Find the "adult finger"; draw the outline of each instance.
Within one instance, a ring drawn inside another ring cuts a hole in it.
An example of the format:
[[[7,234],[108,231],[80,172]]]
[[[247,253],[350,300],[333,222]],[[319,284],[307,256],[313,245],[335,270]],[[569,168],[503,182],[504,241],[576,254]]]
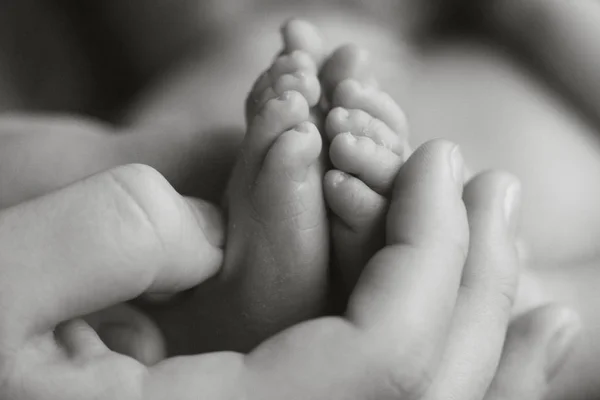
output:
[[[451,330],[442,362],[435,381],[425,399],[445,397],[465,399],[478,399],[482,398],[494,374],[500,356],[516,290],[519,264],[515,243],[518,219],[518,209],[520,188],[518,180],[508,174],[497,172],[488,172],[477,176],[466,186],[463,198],[467,209],[470,231],[470,245],[468,258],[464,269]]]
[[[499,368],[484,400],[524,399],[533,400],[542,400],[545,396],[549,384],[559,371],[569,355],[581,328],[579,317],[570,310],[554,305],[539,308],[522,315],[514,321],[510,325]]]
[[[219,199],[227,181],[228,174],[234,159],[241,136],[235,129],[216,132],[199,132],[177,121],[165,126],[147,126],[121,130],[87,120],[63,117],[9,116],[0,118],[0,208],[4,208],[58,189],[90,175],[124,164],[139,163],[149,165],[158,170],[179,192],[215,201]]]
[[[151,319],[132,305],[123,303],[88,315],[84,319],[97,333],[100,338],[109,349],[118,353],[129,356],[148,366],[153,365],[162,360],[166,357],[166,346],[161,331]]]
[[[366,267],[350,300],[347,314],[350,320],[363,329],[380,336],[379,343],[386,347],[393,343],[411,343],[408,352],[414,352],[415,370],[420,372],[427,371],[438,356],[451,320],[468,248],[468,229],[465,209],[461,197],[463,185],[462,158],[456,145],[437,139],[416,150],[399,173],[394,190],[387,222],[388,246],[375,255]],[[406,348],[398,349],[392,346],[396,350],[407,352]]]
[[[183,198],[154,170],[146,166],[128,165],[97,175],[51,194],[2,211],[0,215],[0,304],[4,305],[1,318],[10,323],[0,323],[0,329],[16,332],[21,336],[51,330],[56,324],[74,317],[84,315],[133,298],[144,292],[176,292],[196,285],[216,272],[221,263],[222,253],[223,231],[217,208],[203,201]]]

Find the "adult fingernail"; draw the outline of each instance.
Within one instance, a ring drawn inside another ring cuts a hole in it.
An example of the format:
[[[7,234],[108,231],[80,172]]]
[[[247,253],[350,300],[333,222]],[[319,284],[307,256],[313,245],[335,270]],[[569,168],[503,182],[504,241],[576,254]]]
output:
[[[512,237],[516,237],[517,228],[518,222],[518,216],[520,207],[521,199],[521,186],[519,182],[515,181],[514,183],[510,184],[506,190],[505,194],[504,203],[504,213],[507,225],[512,236]]]
[[[461,190],[464,184],[464,160],[460,150],[460,148],[457,144],[453,149],[450,154],[450,161],[452,173],[455,181]]]
[[[224,247],[225,237],[225,225],[222,213],[217,207],[210,203],[203,201],[197,201],[197,205],[201,211],[199,220],[205,236],[208,242],[215,247],[220,248]]]
[[[581,330],[581,324],[577,314],[571,311],[566,311],[559,326],[547,345],[546,354],[546,377],[547,381],[551,381],[557,374],[570,354],[576,339]]]

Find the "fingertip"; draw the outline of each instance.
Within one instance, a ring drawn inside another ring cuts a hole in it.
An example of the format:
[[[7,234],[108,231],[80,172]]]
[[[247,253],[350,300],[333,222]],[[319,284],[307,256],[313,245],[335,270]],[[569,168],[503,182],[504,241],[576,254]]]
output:
[[[464,205],[461,197],[463,188],[463,172],[464,162],[459,149],[456,144],[445,140],[438,139],[427,143],[417,149],[400,170],[395,180],[387,226],[388,243],[393,244],[405,241],[409,243],[415,240],[426,242],[430,242],[434,236],[441,235],[449,236],[457,239],[457,243],[462,243],[460,247],[466,247],[468,240],[468,229]],[[448,242],[445,238],[440,242]]]
[[[469,234],[467,216],[461,196],[462,188],[462,175],[455,173],[454,169],[460,169],[462,164],[460,153],[455,152],[456,144],[438,139],[429,143],[417,150],[400,171],[387,217],[387,236],[388,246],[377,253],[368,263],[349,304],[350,318],[362,325],[380,328],[379,324],[386,319],[391,331],[395,328],[401,330],[403,313],[407,315],[427,315],[428,322],[421,324],[420,332],[427,332],[433,338],[442,339],[448,331],[439,329],[450,321],[456,300],[469,247]]]
[[[85,320],[97,333],[102,342],[111,350],[120,354],[129,356],[146,365],[153,365],[166,357],[166,349],[163,336],[159,328],[146,314],[136,307],[124,303],[86,316]]]
[[[479,174],[469,181],[464,190],[463,199],[468,211],[470,218],[480,222],[480,227],[486,227],[485,231],[494,230],[494,235],[504,235],[516,250],[518,234],[521,198],[521,184],[517,177],[507,172],[495,170],[489,170]],[[487,225],[484,220],[488,221]]]
[[[418,170],[431,175],[434,171],[437,178],[453,184],[461,194],[462,192],[465,180],[465,166],[464,159],[459,145],[444,139],[434,139],[417,148],[408,159],[397,179],[398,190],[402,190],[402,184],[404,180],[414,179],[415,175],[419,174]]]
[[[223,214],[220,208],[213,204],[204,200],[195,198],[187,197],[185,199],[190,207],[191,212],[192,212],[204,233],[205,237],[209,244],[216,248],[220,249],[224,247],[225,239],[225,226]]]

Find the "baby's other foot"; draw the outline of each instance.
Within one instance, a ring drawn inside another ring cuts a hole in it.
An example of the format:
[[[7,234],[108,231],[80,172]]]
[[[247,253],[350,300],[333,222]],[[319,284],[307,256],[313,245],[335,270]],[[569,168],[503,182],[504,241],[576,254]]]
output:
[[[406,119],[401,109],[391,97],[377,88],[376,81],[368,69],[368,55],[362,50],[353,46],[347,46],[340,49],[327,61],[322,73],[323,86],[330,88],[329,99],[332,109],[327,116],[325,126],[325,135],[330,144],[329,155],[334,169],[327,173],[324,182],[324,190],[327,203],[333,214],[331,226],[334,264],[346,290],[352,290],[365,264],[385,243],[385,217],[388,206],[388,195],[399,169],[410,153],[407,137]]]

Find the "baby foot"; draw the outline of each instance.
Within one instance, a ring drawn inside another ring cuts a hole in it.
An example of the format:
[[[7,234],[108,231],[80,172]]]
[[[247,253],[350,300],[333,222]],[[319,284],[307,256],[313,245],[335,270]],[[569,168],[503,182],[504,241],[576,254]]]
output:
[[[323,311],[327,284],[328,243],[326,217],[322,191],[322,169],[318,162],[322,145],[319,130],[309,121],[309,99],[297,91],[284,91],[280,96],[269,100],[251,120],[240,158],[231,178],[228,207],[228,231],[223,278],[236,280],[240,305],[240,328],[250,327],[255,329],[257,341],[299,321],[318,315]]]
[[[266,73],[259,78],[249,97],[247,119],[249,126],[238,163],[234,170],[230,184],[228,208],[229,226],[223,278],[235,279],[238,292],[240,328],[253,328],[255,335],[253,344],[295,323],[322,314],[326,303],[328,279],[328,228],[322,190],[323,168],[319,161],[322,145],[319,129],[309,121],[311,108],[318,103],[321,93],[315,57],[321,44],[316,35],[306,31],[309,26],[294,21],[287,24],[283,29],[286,48]]]
[[[309,120],[310,109],[317,104],[321,93],[316,56],[319,52],[320,43],[317,36],[307,31],[310,26],[293,21],[283,28],[285,50],[256,82],[247,102],[247,121],[249,126],[239,159],[230,181],[228,207],[229,228],[222,279],[234,281],[236,307],[228,318],[238,324],[238,334],[243,330],[252,333],[242,335],[241,349],[247,350],[265,338],[293,324],[322,314],[326,303],[328,280],[328,228],[322,190],[323,168],[319,160],[323,141],[318,130]]]
[[[345,46],[336,51],[324,66],[322,76],[323,85],[328,91],[329,102],[333,108],[326,117],[325,133],[330,145],[329,153],[334,169],[327,173],[324,182],[325,199],[333,214],[332,225],[332,239],[334,263],[342,280],[342,286],[348,290],[352,290],[366,262],[385,245],[385,215],[387,211],[388,195],[400,167],[410,154],[410,148],[407,141],[407,130],[405,117],[401,109],[391,97],[378,89],[374,78],[370,75],[368,55],[362,50],[353,46]]]
[[[259,77],[248,97],[246,104],[247,131],[230,180],[224,206],[228,229],[224,254],[224,264],[219,275],[193,292],[178,309],[166,308],[159,316],[160,325],[166,335],[170,355],[230,350],[246,352],[268,337],[296,323],[322,315],[327,307],[329,278],[329,230],[322,188],[324,169],[320,159],[322,140],[318,129],[310,120],[310,111],[319,101],[321,89],[317,74],[317,58],[320,44],[318,36],[306,32],[307,25],[293,21],[283,28],[285,48],[266,72]]]
[[[223,267],[219,275],[192,292],[175,307],[166,306],[153,312],[165,336],[169,355],[191,354],[225,350],[248,351],[265,339],[293,324],[322,315],[327,307],[329,278],[329,232],[322,186],[324,170],[320,157],[322,144],[321,135],[310,119],[310,111],[319,101],[321,89],[317,74],[321,42],[311,25],[291,20],[283,29],[285,48],[269,68],[256,82],[246,101],[247,130],[236,165],[233,170],[224,205],[228,228]]]

